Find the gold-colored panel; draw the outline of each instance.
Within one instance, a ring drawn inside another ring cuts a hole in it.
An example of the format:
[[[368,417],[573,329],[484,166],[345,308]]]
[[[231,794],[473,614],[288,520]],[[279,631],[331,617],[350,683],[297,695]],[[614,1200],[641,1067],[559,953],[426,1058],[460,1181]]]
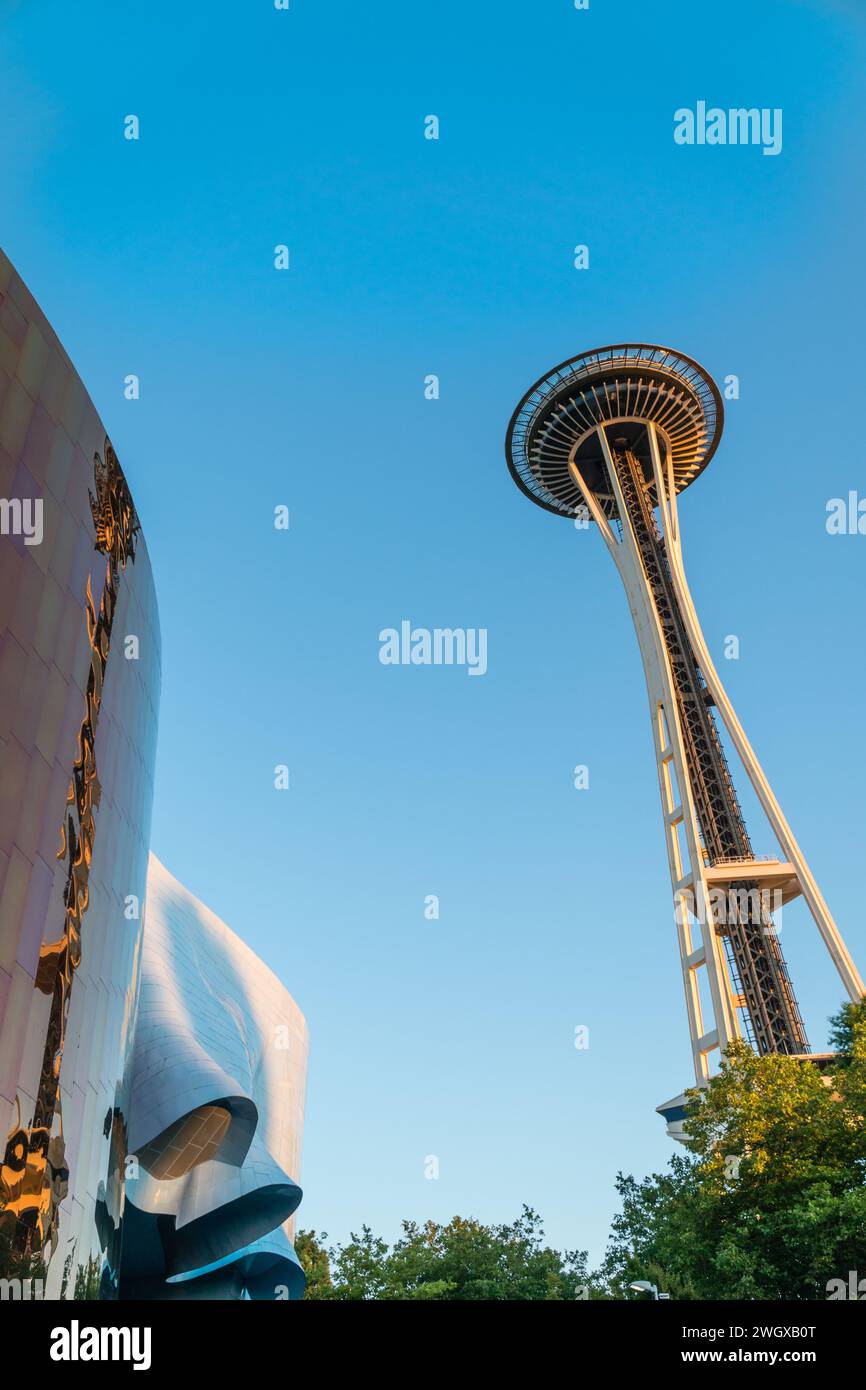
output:
[[[148,1144],[139,1149],[137,1157],[144,1168],[156,1179],[172,1179],[185,1176],[194,1166],[217,1156],[231,1121],[230,1111],[225,1106],[205,1105],[183,1116]]]
[[[105,439],[104,456],[94,455],[95,495],[90,493],[96,551],[106,556],[104,584],[97,614],[89,574],[87,578],[85,612],[91,654],[83,717],[76,739],[75,757],[61,825],[57,858],[67,864],[63,926],[59,937],[42,944],[35,983],[37,989],[52,997],[34,1113],[29,1125],[22,1125],[20,1097],[17,1102],[16,1122],[8,1136],[0,1172],[0,1234],[22,1257],[32,1257],[57,1244],[58,1207],[68,1189],[60,1094],[60,1073],[74,975],[81,958],[83,926],[89,903],[89,879],[100,794],[94,748],[121,572],[135,555],[135,538],[140,528],[128,486],[109,439]],[[112,1128],[113,1139],[124,1134],[121,1119]]]

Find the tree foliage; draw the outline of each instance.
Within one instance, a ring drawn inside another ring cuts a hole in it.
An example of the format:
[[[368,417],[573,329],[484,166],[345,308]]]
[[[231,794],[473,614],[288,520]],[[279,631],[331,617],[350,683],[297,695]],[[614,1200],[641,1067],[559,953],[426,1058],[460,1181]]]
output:
[[[305,1297],[356,1300],[573,1300],[587,1283],[586,1253],[578,1251],[560,1253],[545,1244],[541,1217],[526,1206],[514,1223],[487,1226],[471,1218],[454,1217],[448,1224],[402,1222],[402,1235],[391,1247],[366,1226],[346,1244],[326,1251],[316,1233],[300,1232],[296,1247],[309,1279]]]
[[[846,1005],[832,1022],[831,1041],[840,1054],[827,1074],[814,1064],[784,1056],[759,1057],[742,1043],[729,1048],[720,1074],[705,1088],[689,1092],[687,1131],[691,1153],[673,1156],[667,1171],[640,1181],[620,1174],[616,1182],[623,1208],[615,1218],[603,1272],[614,1296],[627,1296],[631,1279],[651,1277],[674,1297],[709,1299],[824,1299],[828,1281],[858,1269],[866,1275],[866,1004]]]

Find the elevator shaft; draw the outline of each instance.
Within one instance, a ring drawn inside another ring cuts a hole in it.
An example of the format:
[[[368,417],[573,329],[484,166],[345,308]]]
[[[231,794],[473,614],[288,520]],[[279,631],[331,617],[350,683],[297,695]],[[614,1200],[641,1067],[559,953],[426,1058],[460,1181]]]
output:
[[[710,695],[690,643],[675,592],[664,541],[657,526],[640,462],[631,449],[610,449],[627,515],[619,520],[632,531],[657,614],[672,675],[684,742],[690,788],[707,858],[712,866],[731,860],[755,859],[711,707]],[[808,1043],[774,924],[762,901],[757,882],[745,879],[729,886],[722,920],[702,927],[723,936],[734,992],[741,997],[746,1035],[760,1054],[809,1052]]]

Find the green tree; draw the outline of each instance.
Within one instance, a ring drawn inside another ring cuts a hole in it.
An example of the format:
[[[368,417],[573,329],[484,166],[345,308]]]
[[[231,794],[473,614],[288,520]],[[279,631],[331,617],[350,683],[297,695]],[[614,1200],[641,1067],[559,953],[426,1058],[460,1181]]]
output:
[[[325,1299],[333,1297],[329,1253],[323,1242],[327,1240],[327,1233],[318,1234],[314,1231],[299,1230],[295,1238],[295,1250],[306,1277],[305,1299]]]
[[[715,1299],[824,1299],[828,1281],[866,1265],[866,1002],[845,1005],[831,1023],[831,1040],[840,1055],[824,1075],[818,1065],[779,1055],[760,1057],[742,1043],[729,1047],[720,1073],[707,1087],[690,1091],[686,1128],[691,1154],[674,1155],[667,1171],[639,1182],[629,1175],[616,1178],[623,1209],[614,1220],[603,1272],[614,1296],[627,1296],[632,1278],[651,1278],[675,1297]]]
[[[589,1282],[584,1251],[557,1252],[545,1244],[541,1218],[526,1206],[514,1223],[486,1226],[471,1218],[454,1217],[448,1224],[403,1222],[402,1235],[391,1248],[366,1226],[346,1244],[328,1251],[329,1273],[327,1292],[322,1292],[320,1272],[305,1296],[355,1300],[574,1300]],[[299,1255],[306,1269],[322,1270],[322,1247],[303,1232],[304,1240]]]

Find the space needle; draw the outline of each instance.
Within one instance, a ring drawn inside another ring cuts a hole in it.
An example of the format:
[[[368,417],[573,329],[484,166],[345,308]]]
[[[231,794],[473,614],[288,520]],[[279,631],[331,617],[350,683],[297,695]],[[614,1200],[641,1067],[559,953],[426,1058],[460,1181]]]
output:
[[[697,1085],[706,1084],[727,1045],[741,1037],[760,1054],[812,1055],[771,912],[801,895],[851,1000],[861,1000],[865,987],[818,885],[719,678],[702,632],[684,572],[677,498],[713,459],[723,428],[722,398],[712,378],[691,358],[667,348],[642,343],[602,347],[562,362],[534,384],[517,406],[508,429],[505,454],[515,483],[534,503],[557,516],[594,522],[624,584],[644,667],[692,1055]],[[719,732],[723,725],[760,802],[776,842],[773,855],[754,854]],[[674,1137],[682,1137],[683,1095],[658,1107]]]

